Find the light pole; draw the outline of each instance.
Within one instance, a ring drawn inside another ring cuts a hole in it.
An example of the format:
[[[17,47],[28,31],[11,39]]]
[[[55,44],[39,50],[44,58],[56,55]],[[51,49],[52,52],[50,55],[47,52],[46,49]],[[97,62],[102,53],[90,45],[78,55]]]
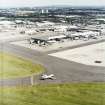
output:
[[[33,74],[30,78],[31,86],[35,85],[34,84],[34,76]]]

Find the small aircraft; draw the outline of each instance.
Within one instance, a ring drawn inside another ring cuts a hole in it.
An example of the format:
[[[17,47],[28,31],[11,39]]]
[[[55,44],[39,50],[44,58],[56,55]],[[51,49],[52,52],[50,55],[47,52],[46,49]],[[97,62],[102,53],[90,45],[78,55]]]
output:
[[[48,74],[42,74],[41,76],[41,80],[52,79],[50,80],[55,80],[56,79],[54,75],[55,74],[46,75]]]

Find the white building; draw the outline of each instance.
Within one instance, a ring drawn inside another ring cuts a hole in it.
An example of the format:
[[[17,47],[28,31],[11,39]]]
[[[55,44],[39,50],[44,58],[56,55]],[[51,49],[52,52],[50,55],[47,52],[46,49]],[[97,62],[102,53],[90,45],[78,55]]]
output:
[[[41,11],[42,15],[44,13],[49,13],[48,9],[42,9]]]

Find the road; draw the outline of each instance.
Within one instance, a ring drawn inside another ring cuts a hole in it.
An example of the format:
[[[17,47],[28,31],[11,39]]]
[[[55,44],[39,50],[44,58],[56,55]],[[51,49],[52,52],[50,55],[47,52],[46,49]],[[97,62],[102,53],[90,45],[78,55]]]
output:
[[[8,43],[4,43],[6,44],[0,44],[0,50],[2,50],[8,52],[9,52],[18,56],[29,60],[35,63],[39,63],[45,66],[46,70],[45,72],[48,74],[53,73],[57,79],[55,80],[44,80],[46,81],[40,80],[40,75],[36,76],[33,76],[33,80],[34,84],[35,84],[58,83],[79,82],[105,82],[105,67],[101,67],[91,66],[81,64],[71,61],[69,61],[54,57],[47,55],[47,53],[43,53],[33,50],[19,46],[10,44]],[[0,80],[0,86],[18,86],[31,85],[31,77],[22,77],[24,78],[10,79],[4,79]]]

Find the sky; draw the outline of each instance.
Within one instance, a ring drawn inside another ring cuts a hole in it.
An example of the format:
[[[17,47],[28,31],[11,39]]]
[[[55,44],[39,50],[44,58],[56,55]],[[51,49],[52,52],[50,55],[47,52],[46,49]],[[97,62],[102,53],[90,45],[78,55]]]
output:
[[[105,0],[0,0],[0,7],[21,7],[25,6],[23,7],[31,6],[29,7],[42,6],[48,6],[59,5],[63,5],[78,6],[105,6]]]

